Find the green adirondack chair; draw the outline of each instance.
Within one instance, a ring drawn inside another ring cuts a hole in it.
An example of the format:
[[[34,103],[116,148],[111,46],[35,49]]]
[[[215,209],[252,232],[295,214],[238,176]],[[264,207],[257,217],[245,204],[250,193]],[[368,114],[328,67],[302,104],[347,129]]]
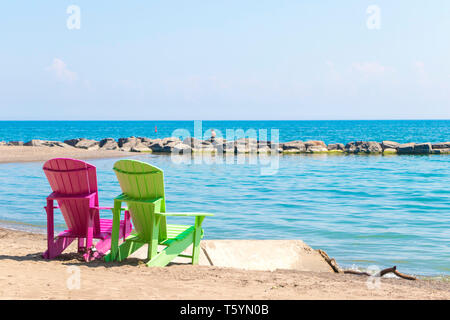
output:
[[[122,261],[145,244],[148,244],[148,266],[164,266],[178,256],[192,259],[192,264],[198,264],[200,248],[200,241],[203,235],[202,223],[205,217],[214,215],[209,213],[167,213],[165,209],[165,197],[163,175],[163,171],[156,167],[140,161],[132,160],[119,160],[114,165],[114,169],[123,193],[114,199],[113,223],[110,252],[105,255],[105,261]],[[131,216],[134,228],[132,232],[119,247],[119,232],[120,214],[122,202],[126,202]],[[167,216],[190,216],[195,217],[195,224],[191,226],[167,224]],[[182,255],[183,251],[193,244],[192,255]],[[158,253],[158,245],[166,246]]]

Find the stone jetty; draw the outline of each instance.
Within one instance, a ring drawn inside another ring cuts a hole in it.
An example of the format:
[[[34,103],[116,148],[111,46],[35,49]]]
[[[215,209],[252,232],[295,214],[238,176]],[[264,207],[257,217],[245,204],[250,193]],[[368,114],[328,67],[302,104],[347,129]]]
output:
[[[82,138],[70,139],[63,142],[58,141],[32,140],[25,143],[21,141],[0,142],[0,145],[13,146],[41,146],[65,148],[76,148],[90,150],[111,150],[133,152],[147,152],[167,154],[210,153],[220,154],[225,153],[239,154],[252,153],[306,154],[386,154],[412,155],[421,154],[450,154],[450,142],[432,143],[399,143],[392,141],[354,141],[346,144],[338,143],[325,144],[322,140],[302,141],[298,140],[281,143],[273,143],[269,141],[262,141],[251,138],[244,138],[230,141],[220,138],[202,140],[191,137],[182,140],[176,137],[172,137],[152,139],[144,137],[129,137],[116,140],[112,138],[106,138],[99,141]]]

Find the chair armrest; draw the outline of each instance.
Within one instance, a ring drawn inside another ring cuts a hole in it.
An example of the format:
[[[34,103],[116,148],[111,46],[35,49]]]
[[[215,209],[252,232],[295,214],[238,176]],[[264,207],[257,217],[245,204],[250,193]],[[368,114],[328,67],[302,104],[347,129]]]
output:
[[[132,198],[124,194],[122,194],[118,196],[113,200],[117,200],[125,202],[132,202],[144,204],[156,204],[162,201],[164,199],[161,197],[153,199],[138,199]]]
[[[166,216],[194,216],[192,217],[200,216],[204,216],[202,217],[209,216],[214,216],[214,214],[210,213],[192,212],[171,212],[167,213],[157,213],[155,214]]]
[[[67,195],[54,192],[47,197],[47,200],[64,200],[81,199],[85,199],[87,200],[95,196],[96,194],[96,192],[91,193],[87,194],[71,195]]]

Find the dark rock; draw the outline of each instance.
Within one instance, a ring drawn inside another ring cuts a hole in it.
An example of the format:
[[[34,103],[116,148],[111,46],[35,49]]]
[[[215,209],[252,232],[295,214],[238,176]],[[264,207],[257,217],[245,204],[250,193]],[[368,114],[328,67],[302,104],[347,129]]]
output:
[[[366,152],[371,153],[381,153],[383,151],[380,143],[373,141],[368,141],[365,146],[367,146]]]
[[[152,151],[153,152],[163,152],[164,145],[161,139],[155,139],[154,141],[149,147]]]
[[[84,138],[78,138],[74,139],[66,140],[63,142],[69,145],[74,147],[77,143],[83,139]],[[32,140],[29,142],[33,141],[35,140]]]
[[[44,141],[42,140],[37,139],[33,139],[23,144],[25,146],[42,146],[44,145]]]
[[[292,141],[284,143],[282,145],[283,152],[288,153],[295,153],[306,152],[306,147],[304,142],[302,141],[297,141]]]
[[[415,144],[414,149],[414,153],[417,154],[430,154],[432,150],[432,146],[431,143],[421,143],[419,144]]]
[[[167,153],[171,153],[174,149],[176,145],[181,144],[180,141],[172,141],[165,143],[162,149],[162,152]],[[164,139],[163,140],[164,142]]]
[[[114,140],[116,139],[110,138],[105,138],[107,139],[103,139],[99,142],[99,146],[101,149],[108,150],[115,150],[119,148],[118,143]]]
[[[406,144],[401,144],[399,145],[397,150],[398,152],[398,154],[412,154],[414,153],[414,149],[415,143],[404,143]]]
[[[99,147],[99,143],[98,141],[82,138],[76,138],[78,139],[74,139],[66,140],[63,142],[73,147],[91,150],[94,149],[98,149]]]
[[[118,143],[119,148],[120,148],[124,151],[131,151],[132,148],[136,148],[141,142],[141,140],[133,136],[134,137],[124,138],[119,138]]]
[[[439,143],[436,143],[432,144],[432,149],[450,149],[450,142],[443,142]]]
[[[331,151],[344,151],[345,149],[345,148],[344,144],[340,143],[337,143],[333,144],[329,144],[327,147],[328,150]]]
[[[381,146],[380,143],[373,141],[354,141],[356,142],[351,142],[346,145],[345,148],[346,152],[358,154],[356,153],[380,153],[383,151]]]
[[[138,138],[142,144],[147,145],[145,146],[149,146],[154,143],[155,139],[153,139],[145,137],[138,137]]]
[[[450,154],[450,148],[445,148],[447,149],[432,149],[431,153],[434,154]]]
[[[358,146],[359,146],[364,142],[360,141],[353,141],[355,142],[350,142],[345,145],[345,151],[349,153],[355,153],[356,150]]]

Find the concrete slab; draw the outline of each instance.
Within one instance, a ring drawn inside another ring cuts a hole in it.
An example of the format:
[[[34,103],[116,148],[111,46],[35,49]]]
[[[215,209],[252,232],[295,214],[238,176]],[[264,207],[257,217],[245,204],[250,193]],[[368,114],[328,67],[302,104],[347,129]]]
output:
[[[289,269],[305,271],[328,272],[334,272],[331,268],[319,253],[300,240],[208,240],[201,243],[202,248],[206,257],[212,265],[216,266],[238,268],[252,270],[268,270],[272,271],[276,269]]]
[[[251,270],[259,270],[272,271],[278,269],[287,269],[303,271],[330,272],[334,271],[318,252],[310,247],[301,240],[204,240],[200,243],[202,249],[200,253],[199,264]],[[146,259],[147,255],[147,247],[145,245],[131,256],[141,259]],[[176,263],[189,263],[189,259],[183,258],[178,258],[173,261]],[[189,248],[183,253],[191,254],[191,248]]]

